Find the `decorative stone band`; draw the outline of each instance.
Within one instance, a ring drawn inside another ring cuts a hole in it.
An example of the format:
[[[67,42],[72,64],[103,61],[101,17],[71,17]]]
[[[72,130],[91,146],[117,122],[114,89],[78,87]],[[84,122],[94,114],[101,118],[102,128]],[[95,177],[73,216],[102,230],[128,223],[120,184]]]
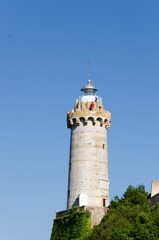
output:
[[[88,103],[80,102],[76,104],[75,103],[74,110],[69,111],[67,114],[67,124],[68,128],[70,128],[74,125],[76,124],[80,125],[82,121],[86,126],[88,122],[88,120],[92,121],[93,125],[95,125],[97,121],[99,121],[101,126],[103,126],[104,125],[108,130],[111,126],[111,114],[109,111],[105,111],[103,108],[103,104],[96,102],[93,105],[93,109],[91,106],[92,102],[86,102]]]
[[[111,126],[111,122],[110,119],[106,117],[97,116],[89,115],[85,116],[81,115],[83,116],[77,116],[79,117],[74,116],[70,118],[68,116],[67,123],[67,127],[70,128],[74,125],[77,125],[75,124],[80,125],[82,123],[86,125],[88,124],[88,121],[91,121],[94,126],[97,122],[98,121],[100,122],[100,126],[106,126],[104,127],[108,130]]]

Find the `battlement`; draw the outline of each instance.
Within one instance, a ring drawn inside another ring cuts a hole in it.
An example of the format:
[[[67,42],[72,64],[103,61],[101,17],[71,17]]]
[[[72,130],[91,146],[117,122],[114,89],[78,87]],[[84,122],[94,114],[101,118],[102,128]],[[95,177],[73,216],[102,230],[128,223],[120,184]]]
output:
[[[67,127],[71,129],[72,125],[76,124],[80,125],[82,123],[86,125],[88,125],[87,124],[89,120],[93,122],[92,123],[94,126],[98,120],[99,121],[101,126],[103,126],[104,125],[108,130],[111,126],[111,114],[109,111],[105,111],[103,108],[103,104],[98,102],[93,103],[93,107],[91,106],[92,102],[80,102],[75,104],[74,110],[69,111],[67,114]]]

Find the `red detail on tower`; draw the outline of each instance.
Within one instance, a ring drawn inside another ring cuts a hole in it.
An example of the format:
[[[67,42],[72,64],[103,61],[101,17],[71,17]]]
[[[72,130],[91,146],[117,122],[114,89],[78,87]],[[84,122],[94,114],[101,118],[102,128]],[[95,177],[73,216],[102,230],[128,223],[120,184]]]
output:
[[[90,109],[91,111],[94,107],[94,103],[93,100],[90,106]]]

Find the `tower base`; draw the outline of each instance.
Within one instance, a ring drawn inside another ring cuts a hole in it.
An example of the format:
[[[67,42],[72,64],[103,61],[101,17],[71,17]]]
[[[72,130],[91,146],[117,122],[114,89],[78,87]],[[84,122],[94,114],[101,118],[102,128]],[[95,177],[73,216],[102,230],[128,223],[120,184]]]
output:
[[[103,207],[89,206],[82,206],[80,207],[84,210],[86,210],[86,209],[90,211],[91,214],[92,226],[97,225],[98,225],[105,214],[107,213],[108,209],[107,207]],[[70,209],[66,210],[60,211],[56,213],[56,218],[59,218],[67,214]]]

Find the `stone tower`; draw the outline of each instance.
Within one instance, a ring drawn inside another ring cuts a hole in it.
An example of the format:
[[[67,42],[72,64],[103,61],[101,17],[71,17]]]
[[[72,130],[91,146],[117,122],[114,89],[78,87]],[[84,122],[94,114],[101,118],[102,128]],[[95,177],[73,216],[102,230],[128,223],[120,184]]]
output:
[[[108,167],[107,140],[107,131],[111,125],[111,114],[103,109],[102,99],[97,95],[97,89],[91,84],[91,80],[88,80],[87,84],[81,89],[81,96],[77,99],[73,110],[69,111],[67,114],[67,125],[71,130],[70,151],[69,168],[68,187],[67,206],[67,210],[75,206],[84,206],[90,210],[91,210],[93,215],[99,215],[93,220],[93,224],[98,223],[104,214],[109,203],[109,190]]]

